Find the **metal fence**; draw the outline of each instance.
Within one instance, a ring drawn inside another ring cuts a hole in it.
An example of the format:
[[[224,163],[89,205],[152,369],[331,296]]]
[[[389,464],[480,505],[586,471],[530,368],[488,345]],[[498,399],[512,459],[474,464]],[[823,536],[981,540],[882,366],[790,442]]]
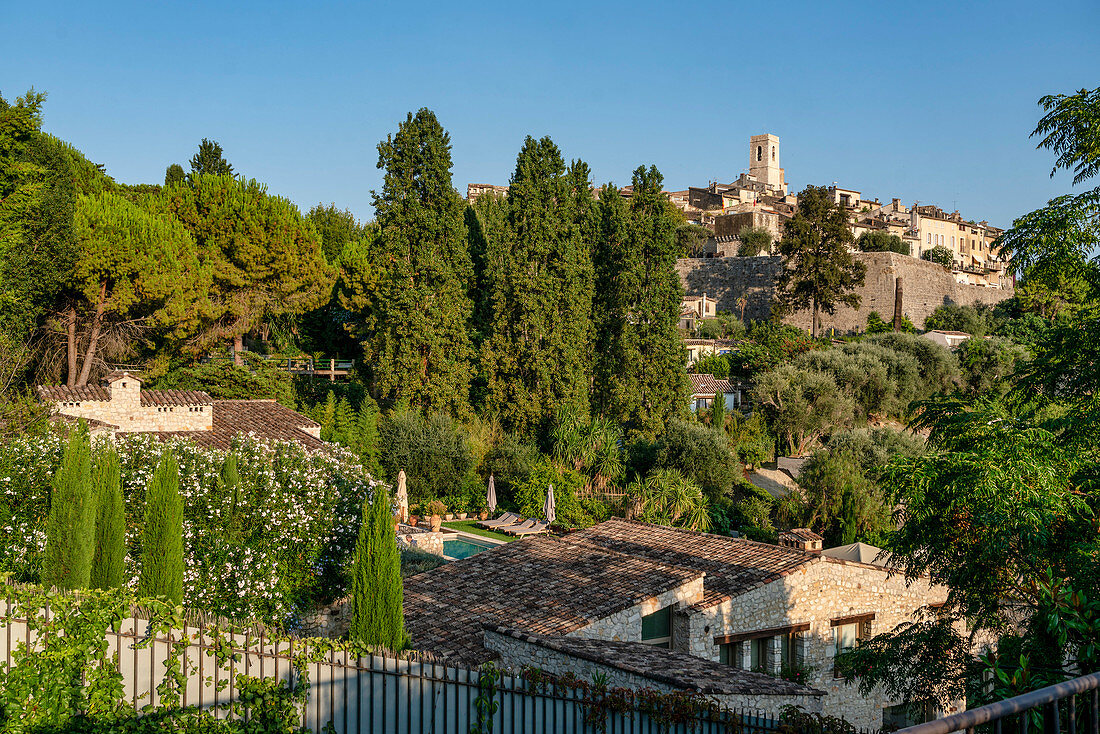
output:
[[[106,634],[109,655],[116,655],[127,702],[135,708],[160,703],[156,690],[173,650],[180,656],[187,679],[179,704],[207,709],[220,718],[232,715],[227,704],[238,697],[240,675],[296,682],[304,674],[311,684],[302,711],[301,724],[316,733],[326,729],[337,734],[388,732],[395,734],[468,734],[478,721],[479,701],[497,704],[492,717],[494,734],[606,732],[610,734],[654,734],[658,732],[712,734],[735,731],[745,734],[766,734],[778,728],[778,723],[764,713],[746,711],[701,715],[674,724],[659,720],[636,705],[621,711],[595,709],[583,690],[560,685],[535,687],[521,677],[503,674],[491,688],[483,689],[480,671],[424,660],[382,655],[356,657],[344,651],[327,649],[302,666],[301,659],[310,657],[310,641],[272,641],[263,634],[213,636],[206,627],[187,626],[168,634],[150,636],[148,621],[132,616]],[[36,639],[25,619],[10,615],[8,603],[0,632],[0,659],[10,666],[16,645],[37,646]],[[223,660],[232,652],[226,663],[215,663],[215,648]]]

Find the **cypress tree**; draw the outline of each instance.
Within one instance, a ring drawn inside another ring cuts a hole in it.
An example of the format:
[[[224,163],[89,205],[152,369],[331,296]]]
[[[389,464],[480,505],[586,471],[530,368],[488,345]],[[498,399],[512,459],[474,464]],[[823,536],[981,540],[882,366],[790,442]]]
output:
[[[333,440],[344,446],[353,448],[357,442],[355,434],[355,418],[350,404],[345,396],[338,401],[334,412],[333,425]]]
[[[366,364],[372,365],[372,376],[378,400],[388,408],[403,400],[425,412],[445,411],[458,416],[468,416],[473,354],[469,331],[473,307],[469,294],[474,280],[462,200],[452,185],[450,139],[432,111],[423,108],[400,124],[397,132],[378,145],[378,167],[385,170],[382,192],[373,194],[378,235],[366,251],[356,247],[344,257],[341,303],[356,316],[355,332],[362,340]]]
[[[400,570],[400,556],[396,545],[390,495],[383,485],[375,485],[373,499],[369,496],[364,499],[361,528],[355,549],[351,585],[352,620],[349,634],[352,639],[394,650],[401,650],[408,642],[403,628],[402,585]]]
[[[321,424],[321,439],[327,441],[333,441],[334,437],[336,402],[335,396],[333,392],[329,391],[317,421]]]
[[[219,471],[218,483],[221,490],[230,496],[230,520],[236,519],[240,502],[239,489],[240,481],[236,454],[229,452]]]
[[[725,421],[726,417],[725,402],[725,395],[721,392],[717,392],[711,406],[710,414],[712,427],[724,436],[725,432]]]
[[[366,395],[360,405],[356,421],[357,449],[360,454],[365,470],[375,478],[381,475],[381,469],[379,461],[379,452],[378,407],[374,400]]]
[[[177,604],[182,602],[183,573],[184,569],[182,534],[183,499],[179,492],[178,466],[172,454],[168,451],[160,461],[146,489],[145,525],[143,534],[141,571],[139,583],[139,594],[147,597],[162,596]]]
[[[593,404],[605,416],[622,424],[631,435],[658,433],[668,421],[684,412],[688,387],[683,368],[686,358],[677,323],[684,290],[675,269],[678,250],[676,235],[678,217],[662,190],[663,179],[656,167],[639,167],[633,173],[633,192],[628,205],[610,184],[602,190],[597,209],[597,238],[593,256],[599,285],[594,310],[596,317]]]
[[[491,304],[490,334],[482,345],[482,370],[485,381],[485,408],[500,416],[506,427],[531,436],[547,427],[558,410],[573,410],[587,415],[589,398],[593,274],[588,230],[591,226],[591,192],[587,166],[577,161],[567,172],[560,150],[548,137],[537,141],[528,136],[519,154],[507,197],[503,234],[488,232],[485,241],[487,267],[483,270]]]
[[[125,508],[122,494],[119,458],[112,446],[100,453],[96,460],[93,475],[93,481],[98,501],[98,515],[96,523],[96,541],[90,583],[92,588],[105,589],[121,587],[124,583],[126,548],[126,531]]]
[[[43,586],[66,589],[81,589],[89,586],[96,539],[96,495],[91,479],[91,447],[86,425],[82,420],[71,432],[60,466],[53,478],[46,532],[47,538],[41,575]]]

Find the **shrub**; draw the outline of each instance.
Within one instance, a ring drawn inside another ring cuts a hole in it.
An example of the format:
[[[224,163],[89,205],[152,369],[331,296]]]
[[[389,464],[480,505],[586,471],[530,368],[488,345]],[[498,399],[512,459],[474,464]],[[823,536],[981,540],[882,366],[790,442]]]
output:
[[[976,305],[964,305],[946,304],[937,307],[925,320],[924,325],[925,330],[935,330],[962,331],[976,337],[981,337],[993,332],[998,325],[1000,320],[995,315],[994,310],[983,304]]]
[[[349,635],[352,640],[393,650],[402,650],[408,642],[403,625],[401,567],[395,536],[392,506],[385,485],[375,485],[370,496],[364,498],[360,531],[355,550],[350,588],[352,615]]]
[[[750,227],[742,230],[738,236],[740,242],[737,255],[741,257],[749,257],[758,255],[762,253],[769,254],[773,243],[773,237],[769,231],[761,227]]]
[[[400,570],[402,579],[431,570],[447,563],[441,556],[416,548],[402,548],[400,552]]]
[[[910,245],[896,235],[879,230],[862,232],[856,240],[857,247],[864,252],[893,252],[905,255],[910,255],[911,251]]]
[[[697,360],[692,367],[692,371],[697,374],[710,374],[719,379],[725,379],[729,377],[730,371],[730,366],[729,362],[725,356],[711,353],[704,356]]]
[[[758,374],[790,361],[800,354],[822,346],[822,342],[814,339],[806,332],[793,326],[763,322],[758,322],[753,325],[748,334],[748,340],[739,344],[737,350],[728,355],[731,377],[742,380],[751,380]]]
[[[775,438],[769,431],[762,414],[756,412],[747,417],[738,411],[733,411],[728,422],[728,441],[734,453],[742,464],[758,466],[775,458],[774,454]]]
[[[841,393],[836,382],[829,374],[793,365],[784,365],[760,376],[755,386],[753,395],[755,403],[765,415],[772,430],[783,440],[793,455],[803,455],[822,435],[845,422],[853,414],[853,400]]]
[[[444,496],[453,490],[473,467],[474,459],[466,430],[446,414],[434,414],[427,418],[409,409],[393,412],[383,420],[380,427],[380,460],[387,477],[394,483],[400,470],[406,471],[410,501],[416,501],[430,497]]]
[[[284,369],[281,362],[265,359],[258,355],[248,352],[240,352],[246,365],[238,366],[230,361],[219,361],[197,364],[172,370],[152,382],[149,388],[164,389],[197,390],[206,392],[216,399],[272,399],[293,409],[297,402],[293,376]]]
[[[918,368],[919,382],[914,388],[913,392],[907,395],[903,391],[902,396],[914,400],[923,399],[937,393],[949,391],[954,387],[958,377],[958,362],[954,354],[947,348],[924,337],[899,331],[871,336],[862,343],[880,346],[898,353],[909,355],[916,361]]]
[[[700,424],[679,420],[673,420],[667,424],[665,431],[657,440],[647,461],[648,466],[639,467],[639,475],[647,475],[654,469],[678,469],[686,477],[699,486],[708,500],[713,501],[727,490],[736,476],[740,476],[740,469],[730,451],[724,434]]]
[[[984,394],[996,389],[1001,392],[1007,389],[1006,378],[1015,373],[1017,363],[1029,357],[1028,349],[999,336],[986,339],[973,338],[966,341],[958,347],[956,353],[962,372],[962,381],[965,387],[975,394]]]
[[[543,509],[549,484],[553,484],[554,489],[556,518],[554,524],[566,528],[583,528],[607,518],[611,511],[601,502],[595,499],[578,497],[585,487],[585,477],[575,470],[557,467],[547,459],[542,459],[536,465],[527,480],[516,487],[516,501],[521,515],[531,518],[543,517]]]
[[[169,451],[160,460],[146,491],[145,506],[145,520],[142,541],[141,572],[138,588],[141,595],[148,597],[164,597],[176,605],[182,603],[184,565],[182,532],[183,510],[183,500],[179,492],[179,469],[174,457]]]
[[[892,323],[884,321],[881,316],[877,311],[873,311],[868,314],[866,332],[868,334],[885,333],[893,330]]]
[[[954,264],[954,253],[949,247],[938,245],[928,250],[924,251],[921,255],[922,259],[939,264],[946,268],[952,268]]]

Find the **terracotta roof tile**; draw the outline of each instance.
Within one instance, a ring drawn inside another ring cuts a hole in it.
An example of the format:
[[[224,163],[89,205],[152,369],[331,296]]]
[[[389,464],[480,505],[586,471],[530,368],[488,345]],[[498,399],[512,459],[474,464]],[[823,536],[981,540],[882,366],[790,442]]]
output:
[[[616,552],[586,543],[574,543],[568,538],[541,536],[521,539],[408,578],[404,582],[404,609],[406,628],[414,647],[447,658],[475,664],[494,658],[495,654],[483,647],[482,629],[485,624],[506,626],[544,635],[563,635],[700,577],[702,573]]]
[[[718,384],[714,376],[710,374],[699,374],[691,373],[689,376],[692,386],[692,394],[705,396],[708,395],[712,396],[717,394]]]
[[[683,652],[632,642],[537,635],[504,627],[486,627],[496,633],[575,657],[611,667],[677,688],[708,694],[794,695],[823,696],[823,691],[762,673],[756,673],[709,660]]]
[[[718,603],[723,600],[719,595],[733,597],[780,578],[807,564],[822,560],[820,555],[799,549],[664,526],[614,518],[587,529],[570,534],[568,538],[574,542],[592,544],[622,553],[673,566],[695,569],[706,574],[705,585],[707,596],[700,604]]]
[[[86,386],[78,387],[41,385],[36,388],[40,399],[46,402],[79,402],[83,401],[106,402],[110,400],[110,389],[105,386]],[[177,406],[210,405],[213,401],[210,395],[202,391],[168,390],[150,390],[142,389],[140,395],[141,405],[145,407],[158,406]]]
[[[198,445],[219,448],[229,448],[234,438],[239,434],[251,434],[266,439],[298,442],[310,450],[324,449],[326,443],[301,429],[316,428],[319,424],[305,416],[272,400],[213,400],[212,431],[195,431],[163,432],[156,435],[167,437],[182,437],[191,439]]]

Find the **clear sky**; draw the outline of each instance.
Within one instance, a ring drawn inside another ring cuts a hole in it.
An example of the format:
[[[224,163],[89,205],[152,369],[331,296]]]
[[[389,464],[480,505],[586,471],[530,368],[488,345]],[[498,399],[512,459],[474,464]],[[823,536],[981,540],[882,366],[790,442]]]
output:
[[[375,147],[411,109],[429,106],[452,135],[455,186],[464,193],[467,182],[507,183],[524,135],[550,135],[568,157],[587,160],[598,182],[626,183],[637,164],[657,164],[670,190],[734,179],[748,166],[748,136],[765,131],[781,137],[781,159],[791,188],[835,182],[885,200],[931,203],[1001,226],[1071,188],[1068,174],[1048,179],[1052,157],[1027,138],[1040,114],[1035,102],[1045,94],[1100,86],[1100,1],[1006,2],[566,3],[434,3],[208,2],[19,3],[0,0],[0,94],[9,99],[33,87],[48,94],[44,128],[78,147],[122,183],[161,183],[168,163],[186,163],[204,135],[221,142],[233,167],[304,207],[331,201],[365,219],[373,215],[370,190],[381,186]]]

